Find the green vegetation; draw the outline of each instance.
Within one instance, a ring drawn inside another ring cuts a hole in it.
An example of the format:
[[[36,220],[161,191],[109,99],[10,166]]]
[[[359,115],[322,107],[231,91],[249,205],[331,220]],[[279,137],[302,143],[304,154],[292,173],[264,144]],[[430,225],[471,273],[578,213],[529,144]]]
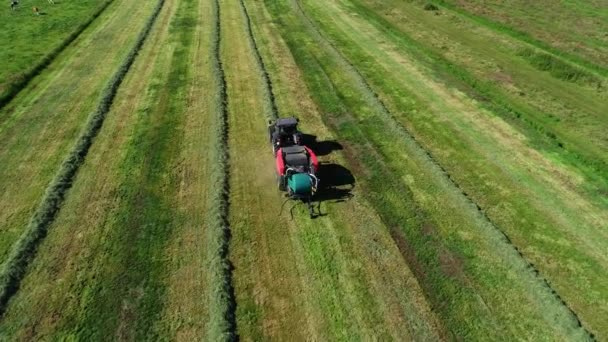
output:
[[[126,13],[112,13],[117,7],[110,7],[73,46],[69,48],[43,73],[24,89],[14,101],[0,112],[0,185],[2,189],[0,219],[0,260],[5,261],[13,243],[19,239],[30,220],[69,152],[74,146],[88,119],[99,103],[102,90],[128,54],[129,49],[90,49],[97,44],[107,44],[109,40],[118,45],[132,46],[147,17],[139,13],[149,14],[151,7],[125,3],[123,7]],[[128,18],[127,12],[135,13],[137,17],[130,21],[128,26],[116,27],[116,23]]]
[[[14,22],[15,42],[2,32],[0,40],[13,45],[0,77],[0,177],[0,337],[4,340],[413,340],[602,340],[608,330],[608,225],[608,120],[608,78],[603,59],[602,19],[608,16],[596,1],[530,2],[515,0],[508,9],[497,1],[407,0],[236,0],[85,1],[78,3],[38,4],[28,0],[19,11],[1,14]],[[305,143],[318,154],[320,187],[313,201],[319,215],[310,219],[307,207],[277,189],[275,162],[268,139],[268,119],[298,116]],[[28,52],[25,37],[52,24],[61,26]],[[39,5],[47,15],[28,15],[26,5]],[[570,32],[564,28],[580,21]]]
[[[221,34],[221,17],[219,0],[215,0],[213,6],[213,27],[211,43],[212,63],[212,71],[214,83],[214,89],[216,89],[214,127],[211,133],[210,146],[210,160],[214,163],[209,178],[209,183],[214,185],[214,191],[209,191],[208,220],[209,259],[210,309],[210,325],[207,335],[207,339],[215,341],[236,339],[234,309],[236,305],[233,292],[231,278],[231,265],[228,259],[228,253],[230,234],[228,218],[229,170],[227,98],[226,82],[220,54]]]
[[[530,44],[555,55],[605,76],[608,76],[608,65],[605,58],[607,44],[606,36],[601,33],[607,29],[608,12],[605,5],[600,1],[565,1],[561,2],[549,1],[515,1],[507,4],[499,1],[481,1],[477,0],[465,2],[452,0],[439,0],[438,3],[469,18],[477,23]]]
[[[483,138],[482,135],[491,135],[496,123],[482,125],[483,121],[489,120],[482,111],[473,121],[465,120],[467,114],[480,110],[445,92],[439,92],[438,86],[428,87],[421,82],[432,85],[432,81],[423,81],[424,74],[417,73],[410,79],[402,75],[415,73],[414,69],[405,69],[403,60],[397,63],[390,62],[393,57],[382,52],[381,47],[357,50],[356,45],[370,47],[378,34],[361,27],[352,27],[352,22],[344,21],[333,27],[328,23],[336,23],[335,19],[329,19],[330,14],[323,21],[324,27],[338,43],[340,48],[363,70],[365,76],[372,81],[395,110],[395,113],[404,112],[400,120],[413,129],[424,145],[428,146],[457,183],[480,207],[514,242],[526,258],[539,267],[541,272],[575,310],[589,320],[595,320],[592,314],[597,308],[598,294],[606,291],[602,281],[597,275],[603,273],[602,248],[604,236],[598,235],[594,227],[605,219],[597,221],[593,218],[604,217],[602,206],[594,204],[596,193],[592,197],[585,193],[571,194],[570,199],[562,202],[555,198],[577,189],[568,190],[568,184],[550,181],[550,189],[545,189],[542,184],[554,177],[551,173],[570,172],[548,164],[551,172],[533,176],[517,169],[530,156],[499,162],[493,167],[491,161],[512,155],[513,151],[482,151],[498,139],[507,145],[512,143],[505,140],[504,131],[492,138]],[[565,266],[557,267],[552,261],[566,256],[570,260],[577,260],[578,268],[573,270]],[[578,247],[564,246],[556,242],[573,236],[585,237]],[[521,181],[534,190],[534,194],[522,195]],[[587,277],[596,278],[591,282],[597,291],[586,292],[581,289],[588,287]],[[351,34],[352,38],[344,38],[347,33],[369,33],[369,38],[365,38],[360,34]],[[561,216],[571,223],[561,223],[555,219]],[[530,162],[540,165],[548,163],[542,159]],[[316,18],[323,18],[318,8],[314,13]],[[376,56],[361,51],[379,51]],[[493,171],[486,173],[478,173],[479,168]],[[333,13],[332,18],[349,18]],[[507,201],[508,206],[494,207]],[[459,127],[469,127],[461,134]],[[377,72],[393,68],[393,72]],[[324,13],[331,13],[325,5]],[[403,89],[411,89],[416,91],[409,93]],[[517,181],[513,182],[513,175],[517,175]],[[521,229],[522,222],[528,230]],[[518,135],[512,135],[513,143]],[[522,202],[522,196],[530,200]],[[552,195],[557,186],[560,190]],[[582,272],[588,274],[580,279]],[[414,101],[406,100],[409,95]],[[507,172],[503,165],[509,165]],[[415,86],[407,86],[411,81]],[[530,229],[538,233],[531,234]]]
[[[499,232],[491,228],[457,189],[453,187],[442,172],[428,159],[428,155],[409,139],[387,118],[374,95],[370,92],[352,67],[312,29],[291,13],[289,6],[266,3],[283,27],[282,33],[299,65],[317,103],[327,115],[326,122],[334,128],[341,140],[357,152],[352,158],[357,158],[364,176],[371,185],[365,192],[371,196],[370,200],[388,227],[396,227],[410,264],[421,265],[415,269],[427,296],[440,313],[450,332],[456,336],[480,337],[499,328],[505,335],[521,333],[518,320],[509,321],[509,308],[498,304],[503,296],[525,313],[528,321],[539,315],[533,330],[529,330],[526,334],[542,336],[555,332],[556,326],[543,328],[543,314],[560,318],[564,336],[585,336],[585,332],[577,328],[576,320],[561,304],[527,266]],[[500,287],[515,269],[522,284],[510,282],[508,288]],[[535,291],[535,302],[527,304],[524,293]],[[493,308],[491,315],[482,314],[489,307]],[[482,296],[485,304],[478,303],[478,296]],[[500,312],[499,307],[506,309],[504,317]],[[386,140],[387,130],[393,139]],[[476,288],[476,293],[469,292],[469,288]],[[489,256],[500,254],[498,260]],[[311,41],[304,33],[316,38]],[[408,211],[406,203],[413,205]],[[409,200],[402,197],[409,193]],[[445,303],[446,296],[452,300]],[[483,269],[482,274],[474,271]]]
[[[276,106],[271,80],[259,51],[251,26],[251,20],[245,4],[244,4],[243,0],[240,0],[240,6],[246,26],[248,40],[253,51],[262,83],[261,89],[264,91],[264,111],[267,119],[272,120],[277,119],[279,116],[278,110]]]
[[[98,339],[110,336],[120,339],[154,339],[185,338],[203,335],[207,321],[206,268],[207,241],[205,237],[206,205],[201,199],[205,197],[207,159],[205,152],[209,136],[205,114],[212,107],[200,93],[209,87],[209,29],[199,18],[211,14],[210,10],[196,1],[166,1],[152,33],[120,89],[111,111],[80,172],[62,210],[45,241],[15,301],[25,305],[13,307],[6,314],[3,335],[14,336],[34,335],[42,338],[52,336],[81,339]],[[73,304],[58,314],[53,310],[59,302]],[[46,293],[40,293],[36,284],[49,284]],[[28,311],[28,322],[20,320],[22,310]],[[58,284],[47,280],[58,275],[63,280]],[[78,232],[76,239],[69,242],[74,231]],[[66,254],[71,256],[67,262],[62,256]],[[97,170],[101,162],[104,170]]]
[[[29,81],[43,70],[68,46],[86,29],[96,20],[113,1],[106,1],[99,5],[100,0],[92,0],[62,3],[56,7],[51,5],[49,10],[43,10],[44,18],[36,17],[30,10],[29,5],[41,6],[42,0],[33,3],[25,2],[14,11],[0,11],[0,42],[3,48],[0,53],[0,60],[5,61],[0,72],[0,108],[7,104],[17,93],[25,87]]]
[[[237,326],[240,336],[250,336],[255,339],[344,339],[381,337],[388,338],[437,339],[442,330],[423,297],[420,289],[391,239],[388,231],[361,198],[354,197],[347,201],[324,201],[321,207],[324,217],[310,220],[304,206],[287,202],[280,216],[284,199],[277,192],[272,158],[268,144],[265,109],[268,105],[264,94],[270,91],[257,60],[255,48],[248,37],[253,30],[265,70],[272,79],[272,91],[281,115],[298,114],[307,132],[315,133],[320,144],[335,139],[323,125],[319,113],[309,99],[305,84],[293,73],[297,68],[279,34],[267,21],[263,4],[246,3],[246,12],[233,3],[224,5],[225,43],[223,48],[228,88],[230,123],[230,138],[231,164],[230,218],[232,235],[230,258],[235,266],[234,280],[237,299]],[[340,170],[345,161],[338,151],[320,156],[329,170]],[[321,169],[328,191],[327,196],[336,196],[339,192],[330,188],[332,182],[345,181]],[[253,19],[251,32],[247,21],[249,10]],[[287,212],[293,205],[294,220],[290,220]]]
[[[19,284],[25,273],[29,262],[36,251],[37,247],[41,240],[47,234],[47,230],[52,223],[79,168],[82,164],[92,144],[93,140],[99,131],[108,112],[119,87],[134,61],[141,47],[145,41],[165,1],[159,0],[158,5],[148,20],[125,59],[105,88],[95,112],[91,113],[86,125],[77,142],[62,165],[55,178],[46,191],[40,205],[20,238],[16,243],[8,257],[4,262],[0,271],[0,311],[4,311],[4,307]]]
[[[608,109],[603,97],[573,85],[566,86],[553,78],[539,73],[538,69],[515,60],[519,51],[506,44],[488,52],[486,47],[498,38],[492,34],[488,36],[464,32],[451,21],[422,15],[423,12],[400,4],[375,1],[369,1],[366,7],[359,1],[352,1],[352,8],[360,15],[364,15],[368,20],[427,68],[431,69],[441,81],[457,87],[481,103],[494,114],[513,124],[527,136],[534,147],[551,155],[562,155],[561,162],[573,165],[585,174],[590,185],[587,189],[597,196],[608,189],[608,155],[601,146],[608,146],[597,128],[605,126],[602,113]],[[421,21],[399,21],[397,16],[379,15],[390,5],[398,6]],[[438,38],[438,35],[449,34],[450,44]],[[592,145],[581,143],[585,139],[592,139]],[[556,105],[546,104],[548,96]]]
[[[527,59],[532,65],[540,70],[550,72],[554,77],[568,81],[585,83],[601,87],[602,84],[600,79],[592,74],[580,68],[574,67],[547,53],[539,52],[527,48],[522,50],[517,54]]]

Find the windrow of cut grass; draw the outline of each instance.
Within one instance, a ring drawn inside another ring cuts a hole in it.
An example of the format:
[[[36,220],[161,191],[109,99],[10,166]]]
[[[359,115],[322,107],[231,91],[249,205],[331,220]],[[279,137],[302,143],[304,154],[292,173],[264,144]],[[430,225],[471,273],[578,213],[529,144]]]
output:
[[[214,110],[210,51],[211,1],[185,0],[167,0],[150,36],[123,85],[61,211],[23,283],[23,287],[12,302],[0,328],[0,335],[15,338],[97,340],[107,338],[123,340],[143,340],[198,339],[205,335],[208,324],[207,208],[207,194],[214,189],[207,176],[211,168],[208,146]]]
[[[422,295],[419,287],[380,220],[356,193],[349,198],[347,189],[337,189],[341,184],[347,188],[353,180],[335,149],[338,144],[323,125],[307,94],[306,87],[294,73],[297,69],[275,28],[270,27],[261,3],[247,2],[247,10],[251,12],[251,25],[256,27],[258,52],[264,55],[264,66],[273,68],[267,72],[280,96],[274,98],[282,103],[281,115],[296,115],[302,119],[301,125],[305,133],[316,136],[317,142],[310,142],[312,148],[317,149],[323,163],[319,172],[324,184],[317,197],[323,216],[311,220],[304,205],[293,202],[287,203],[281,212],[284,194],[277,189],[273,158],[267,137],[263,78],[252,46],[247,37],[251,32],[247,26],[247,18],[237,2],[223,3],[224,40],[223,55],[228,85],[230,127],[232,133],[229,140],[231,156],[230,217],[232,237],[230,259],[235,264],[234,279],[237,301],[237,324],[239,336],[244,339],[311,339],[315,340],[356,339],[439,339],[441,328]],[[293,220],[289,220],[292,206]]]
[[[225,76],[221,56],[221,13],[219,0],[213,0],[211,43],[210,51],[213,57],[211,66],[212,70],[215,93],[214,101],[215,105],[214,120],[213,118],[214,127],[211,133],[210,144],[210,159],[214,163],[209,175],[209,183],[214,185],[215,189],[209,192],[207,217],[208,221],[207,231],[209,244],[208,254],[209,314],[209,325],[206,338],[213,341],[231,341],[236,339],[236,319],[235,314],[236,304],[232,282],[232,266],[228,258],[230,241],[230,228],[228,219],[229,211],[229,162],[228,139],[229,130],[228,123],[228,100]]]
[[[606,212],[581,189],[585,184],[581,176],[528,146],[525,139],[506,123],[484,111],[476,102],[444,86],[417,65],[417,60],[408,56],[407,49],[396,44],[386,43],[391,40],[363,19],[336,9],[341,8],[348,13],[347,6],[317,6],[309,6],[330,37],[370,81],[393,112],[398,120],[411,129],[425,147],[431,150],[461,186],[493,221],[506,232],[517,247],[551,284],[594,334],[600,334],[607,321],[596,312],[606,310],[606,306],[602,304],[601,293],[606,292],[606,262],[604,248],[607,236],[599,227],[605,226]]]
[[[587,13],[579,11],[572,11],[572,7],[564,3],[558,3],[550,1],[539,1],[533,4],[523,2],[507,4],[499,8],[493,3],[477,4],[475,0],[468,3],[459,3],[452,0],[435,0],[435,4],[440,5],[442,10],[448,10],[460,14],[473,22],[527,43],[552,55],[608,78],[608,64],[601,59],[602,54],[600,49],[586,41],[590,36],[601,36],[602,26],[592,24],[592,19],[603,22],[595,12],[597,19]],[[574,27],[582,21],[586,22],[581,29]],[[601,7],[597,7],[595,11],[601,11]],[[557,23],[555,15],[560,15]],[[416,2],[421,6],[423,1]],[[548,24],[547,20],[554,20]],[[586,32],[590,27],[594,29]]]
[[[18,240],[59,169],[83,130],[89,116],[99,104],[101,93],[129,52],[129,48],[123,49],[108,49],[109,44],[130,47],[134,43],[155,3],[138,4],[133,0],[125,0],[118,6],[112,5],[71,45],[9,104],[0,111],[0,205],[3,209],[0,213],[0,264],[5,261],[14,243]]]
[[[15,75],[3,75],[0,81],[0,110],[6,105],[39,74],[54,61],[56,57],[60,54],[82,34],[106,9],[114,0],[107,0],[83,22],[77,25],[75,29],[55,47],[48,53],[43,56],[40,60],[34,61],[33,66]],[[2,43],[7,51],[11,50],[10,44],[8,41]],[[39,46],[37,39],[33,40],[30,39],[30,45]],[[16,41],[21,39],[28,40],[24,37],[10,37],[11,40]],[[38,32],[39,35],[49,35],[49,31],[45,32]],[[18,58],[28,60],[27,56],[20,55]],[[13,62],[13,57],[6,62]],[[8,80],[3,78],[8,76]]]
[[[264,92],[264,109],[266,117],[270,120],[276,120],[279,116],[272,87],[272,82],[269,76],[262,58],[259,51],[255,37],[252,31],[251,20],[246,6],[243,0],[239,0],[240,7],[245,21],[247,33],[247,38],[253,51],[262,83],[263,81],[262,88]]]
[[[136,58],[139,51],[146,39],[165,1],[160,0],[139,35],[129,53],[103,91],[100,101],[96,109],[90,116],[81,134],[52,182],[49,186],[38,208],[32,217],[27,227],[0,268],[0,312],[5,311],[7,302],[18,289],[19,285],[27,270],[28,264],[35,255],[38,245],[46,235],[49,227],[55,218],[80,166],[82,165],[95,137],[99,131],[108,112],[119,87]]]
[[[560,60],[560,59],[550,54],[533,50],[529,48],[524,48],[519,51],[518,55],[523,57],[530,62],[531,65],[542,71],[547,71],[552,75],[557,78],[572,82],[594,85],[600,89],[602,86],[602,80],[594,75],[581,68],[573,66]]]
[[[491,227],[503,236],[505,241],[517,252],[527,266],[534,274],[538,275],[541,281],[550,291],[556,295],[556,299],[566,306],[580,326],[580,322],[576,314],[563,300],[554,290],[546,279],[542,277],[539,271],[530,261],[526,259],[517,246],[513,245],[509,235],[493,222],[483,209],[479,205],[457,182],[432,154],[421,143],[405,126],[401,124],[389,110],[373,89],[369,85],[362,74],[358,71],[356,66],[339,53],[339,58],[344,60],[347,64],[350,70],[360,82],[366,93],[370,94],[375,100],[377,106],[377,110],[385,116],[383,124],[389,127],[395,127],[394,132],[396,137],[411,142],[420,152],[424,154],[433,165],[433,167],[439,170],[447,179],[451,185],[470,203],[470,207],[476,208],[481,216],[488,224]],[[325,39],[322,32],[319,36],[330,45],[335,51],[339,51],[335,44]],[[298,2],[299,8],[308,20],[312,23]]]
[[[603,193],[608,190],[608,155],[605,151],[606,141],[602,138],[605,125],[604,113],[608,108],[602,95],[573,83],[564,81],[534,67],[528,61],[517,55],[519,50],[516,43],[500,35],[490,36],[483,30],[477,35],[466,32],[474,28],[458,24],[459,18],[439,18],[423,13],[422,9],[411,9],[412,5],[394,1],[389,3],[372,0],[354,0],[347,3],[354,13],[362,16],[405,52],[444,83],[456,87],[478,102],[491,113],[500,117],[526,135],[529,144],[550,158],[571,166],[582,172],[587,180],[584,189],[599,202],[603,201]],[[486,48],[494,39],[502,43],[490,49]],[[396,10],[387,14],[387,5]],[[404,16],[413,17],[407,21],[399,20]]]
[[[505,239],[462,194],[419,146],[385,115],[377,98],[353,68],[319,34],[299,12],[297,3],[291,7],[284,3],[266,2],[300,68],[316,102],[326,114],[323,118],[346,146],[346,152],[351,163],[356,163],[366,195],[393,235],[403,254],[413,268],[428,298],[450,332],[456,336],[479,337],[498,331],[504,336],[566,336],[582,338],[588,335],[579,327],[575,317],[559,302]],[[387,135],[396,138],[387,140]]]

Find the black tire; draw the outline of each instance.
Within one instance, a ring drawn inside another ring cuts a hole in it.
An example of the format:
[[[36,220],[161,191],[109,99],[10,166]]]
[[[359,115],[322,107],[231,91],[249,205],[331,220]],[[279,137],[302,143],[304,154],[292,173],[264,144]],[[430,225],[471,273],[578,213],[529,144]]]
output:
[[[280,175],[278,176],[277,177],[278,187],[280,191],[286,191],[285,177]]]

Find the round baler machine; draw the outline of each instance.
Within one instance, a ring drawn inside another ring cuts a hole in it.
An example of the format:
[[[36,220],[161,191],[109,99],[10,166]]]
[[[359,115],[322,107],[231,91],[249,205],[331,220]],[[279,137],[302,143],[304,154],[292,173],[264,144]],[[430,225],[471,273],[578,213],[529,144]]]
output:
[[[297,126],[299,120],[295,118],[283,118],[269,123],[269,136],[276,162],[277,178],[279,190],[286,191],[288,195],[288,199],[299,200],[307,204],[311,218],[315,216],[314,209],[312,202],[313,197],[317,190],[319,184],[319,180],[316,175],[319,167],[318,159],[313,151],[308,147],[303,145],[302,133],[298,131]]]

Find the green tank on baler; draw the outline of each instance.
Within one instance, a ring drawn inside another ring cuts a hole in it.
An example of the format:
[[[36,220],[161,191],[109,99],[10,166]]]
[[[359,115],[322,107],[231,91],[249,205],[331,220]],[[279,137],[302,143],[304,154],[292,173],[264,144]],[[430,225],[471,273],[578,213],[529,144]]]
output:
[[[309,175],[304,173],[297,173],[288,178],[288,186],[291,193],[298,195],[307,195],[311,194],[312,190],[312,185],[311,180]]]

